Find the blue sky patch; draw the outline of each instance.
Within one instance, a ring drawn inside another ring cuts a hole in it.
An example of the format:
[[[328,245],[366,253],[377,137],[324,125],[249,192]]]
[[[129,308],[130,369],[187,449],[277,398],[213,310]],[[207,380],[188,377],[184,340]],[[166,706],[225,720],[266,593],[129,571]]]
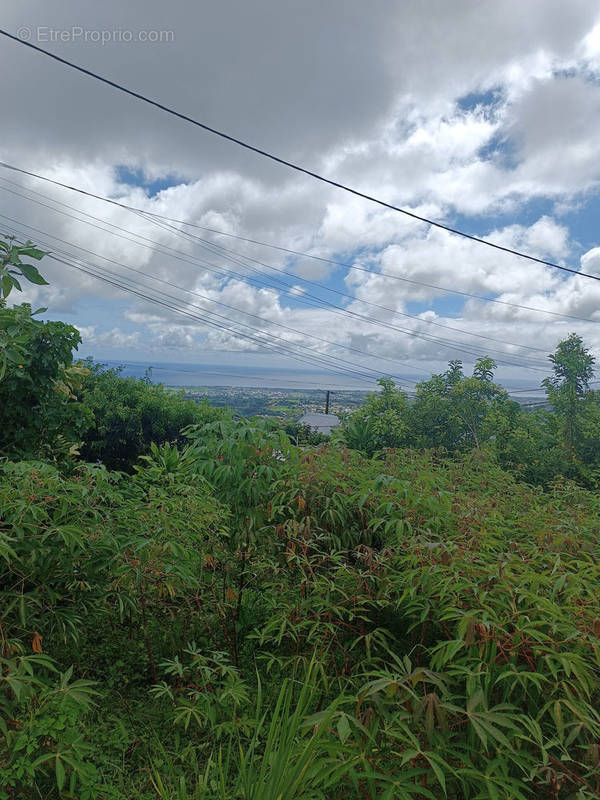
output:
[[[139,167],[133,168],[126,165],[116,165],[115,172],[118,182],[133,186],[143,188],[149,197],[153,197],[166,189],[183,184],[181,178],[174,175],[168,175],[162,178],[150,179],[146,176],[143,170]]]

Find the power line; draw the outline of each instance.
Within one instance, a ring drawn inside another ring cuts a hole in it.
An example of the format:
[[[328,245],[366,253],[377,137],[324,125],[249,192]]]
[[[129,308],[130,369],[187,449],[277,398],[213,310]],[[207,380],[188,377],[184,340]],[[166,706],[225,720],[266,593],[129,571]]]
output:
[[[416,315],[403,312],[366,300],[358,298],[348,293],[329,287],[317,281],[297,276],[299,280],[352,300],[390,313],[455,332],[523,349],[546,353],[542,348],[510,342],[493,337],[443,324],[432,320],[424,319]],[[232,253],[242,258],[283,274],[290,275],[287,272],[252,257],[233,251],[184,231],[180,231],[172,225],[168,225],[169,229],[177,233],[185,235],[193,240],[218,248],[227,253]]]
[[[380,206],[399,213],[421,222],[467,239],[542,265],[591,279],[600,281],[600,277],[557,264],[505,246],[494,243],[452,227],[432,220],[362,192],[274,154],[175,110],[144,95],[59,56],[32,43],[21,39],[0,27],[0,34],[12,40],[113,88],[212,134],[230,142],[323,183],[342,190]]]
[[[121,366],[136,369],[149,369],[153,371],[160,371],[181,374],[190,374],[202,376],[207,375],[215,377],[232,377],[247,380],[255,379],[262,381],[282,381],[271,386],[251,386],[246,388],[257,388],[267,390],[276,390],[280,388],[290,388],[282,384],[293,384],[303,386],[307,390],[321,391],[321,389],[334,390],[338,392],[353,391],[365,391],[361,389],[351,389],[333,385],[329,383],[320,383],[305,380],[301,381],[288,378],[271,378],[267,375],[246,374],[234,373],[219,371],[218,372],[205,370],[201,365],[194,369],[184,369],[167,366],[155,365],[149,362],[128,362],[123,360],[101,359],[94,361],[101,366],[107,365],[110,369]],[[542,387],[531,387],[523,389],[505,389],[511,398],[514,394],[527,392],[542,391]],[[220,385],[207,385],[201,384],[190,388],[220,388]],[[187,385],[178,386],[172,384],[173,388],[186,389]],[[600,381],[590,381],[590,383],[596,383]],[[242,387],[230,387],[234,388],[244,388]]]
[[[330,312],[339,315],[343,317],[348,316],[354,317],[371,324],[395,331],[397,331],[422,340],[446,347],[452,347],[453,349],[471,356],[478,357],[483,353],[459,347],[455,342],[430,336],[410,330],[400,328],[380,320],[368,318],[330,303],[327,301],[322,301],[328,303]],[[74,244],[54,235],[43,231],[33,226],[18,221],[5,215],[0,214],[0,217],[8,220],[14,223],[20,224],[29,229],[42,234],[62,243],[124,268],[131,271],[140,272],[134,268],[127,266],[113,259],[96,253],[79,245]],[[502,359],[496,359],[498,364],[502,364],[516,367],[545,372],[546,370],[540,369],[533,365],[539,362],[513,361]],[[386,360],[391,360],[395,363],[419,371],[424,371],[412,365],[402,363],[384,356],[379,356],[371,354],[365,354],[370,357],[379,358]],[[221,270],[203,266],[203,268],[218,274],[224,274]],[[178,258],[186,263],[196,265],[194,261],[190,261],[186,258]],[[245,283],[245,279],[237,273],[233,272],[234,276]],[[296,331],[301,335],[316,338],[314,335]],[[193,294],[198,293],[179,287],[175,287],[181,290]],[[281,325],[281,323],[272,322],[269,320],[264,320],[270,324]],[[150,276],[152,280],[163,282],[161,279]],[[232,309],[238,312],[247,314],[250,312],[245,312],[239,309]],[[304,301],[305,297],[298,297],[298,301]],[[135,240],[125,237],[119,237],[135,242]],[[349,346],[343,345],[338,345],[348,350]],[[319,305],[319,310],[324,310]],[[219,301],[210,301],[212,302],[219,303]],[[101,231],[106,229],[99,228]],[[158,250],[155,252],[164,252]],[[104,231],[111,233],[111,231]]]
[[[218,313],[190,303],[186,303],[187,307],[197,309],[211,316],[225,321],[227,325],[220,323],[216,324],[208,317],[190,313],[181,309],[178,305],[172,305],[140,291],[132,289],[125,284],[114,281],[118,278],[124,280],[122,276],[117,275],[96,265],[91,265],[92,269],[100,271],[100,275],[88,268],[84,268],[74,263],[71,254],[61,251],[68,261],[49,252],[48,257],[58,262],[77,269],[82,272],[105,281],[108,283],[130,292],[151,302],[164,306],[184,315],[221,329],[242,338],[272,349],[275,347],[275,351],[312,364],[326,367],[362,380],[366,379],[370,382],[381,376],[381,371],[359,365],[336,356],[332,356],[318,351],[305,345],[296,345],[276,335],[238,321],[234,322],[231,318]],[[266,334],[268,338],[282,342],[284,344],[275,346],[267,340],[235,329],[234,324],[250,330],[255,334]],[[301,351],[306,351],[311,354],[308,361],[305,356],[300,357],[291,347],[295,347]],[[129,278],[129,283],[143,289],[151,289],[146,284],[142,284]],[[396,375],[391,375],[398,380],[414,384],[415,380]],[[178,304],[183,303],[179,298],[163,293],[162,298],[166,297]],[[241,310],[216,301],[211,301],[237,312]],[[334,346],[338,346],[347,349],[351,349],[346,346],[320,340]],[[346,367],[340,368],[339,364],[349,364],[353,369]],[[173,286],[162,279],[152,278],[152,279]],[[138,274],[141,271],[125,267]],[[270,324],[270,320],[262,320],[268,324]],[[301,335],[312,336],[298,332]],[[26,227],[30,226],[21,223]]]
[[[262,339],[242,333],[229,326],[217,323],[206,317],[186,311],[178,306],[168,303],[161,299],[135,289],[121,282],[97,273],[61,258],[52,255],[48,256],[56,261],[130,293],[142,298],[147,301],[171,310],[178,314],[200,322],[205,325],[224,330],[241,338],[258,343],[266,349],[312,365],[317,364],[327,367],[340,374],[352,377],[370,384],[374,381],[372,377],[368,380],[358,372],[351,372],[323,361],[314,359],[310,360],[288,349],[272,345],[268,340]]]
[[[232,377],[247,380],[255,379],[261,381],[282,381],[271,386],[250,386],[245,388],[257,388],[268,390],[276,390],[280,388],[290,388],[282,384],[292,384],[304,387],[306,391],[322,391],[321,387],[328,390],[334,390],[338,392],[351,391],[366,391],[361,389],[350,389],[334,385],[330,382],[326,383],[320,383],[308,380],[296,380],[288,378],[271,378],[267,375],[243,374],[220,371],[216,372],[207,370],[200,367],[196,369],[185,369],[161,366],[151,364],[128,362],[122,360],[102,359],[94,361],[101,366],[105,365],[112,369],[114,365],[138,369],[145,368],[150,370],[181,374],[193,374],[201,377],[207,375],[215,377]],[[219,385],[210,386],[201,384],[190,388],[219,388]],[[187,386],[175,387],[185,389]],[[230,387],[234,388],[243,388],[245,387]],[[311,387],[319,387],[314,389]]]
[[[341,359],[327,356],[307,358],[291,350],[290,347],[274,344],[266,340],[240,331],[233,328],[231,319],[191,304],[189,306],[226,321],[227,325],[216,322],[208,317],[193,313],[180,307],[135,288],[114,279],[120,277],[95,265],[90,269],[75,263],[70,255],[66,254],[67,258],[61,258],[49,252],[48,257],[56,261],[157,305],[164,307],[178,314],[212,327],[223,330],[247,340],[257,342],[263,347],[275,352],[312,365],[324,366],[340,374],[345,375],[373,386],[373,375],[369,375],[338,366],[335,362],[351,363]],[[418,382],[410,379],[393,376],[402,381],[414,384]],[[134,287],[150,288],[135,281],[130,281]],[[285,346],[290,344],[284,340],[271,334],[269,338],[283,341]],[[171,295],[164,295],[177,303],[182,302]],[[245,327],[258,333],[264,332],[242,324]],[[311,353],[315,352],[310,348],[297,346]],[[379,377],[380,373],[373,370],[368,370]],[[22,232],[16,230],[15,234],[23,236]],[[323,358],[332,359],[324,362]],[[92,270],[99,270],[99,273]]]
[[[477,357],[481,355],[483,351],[477,351],[472,349],[474,346],[469,343],[465,343],[470,349],[466,349],[462,344],[445,339],[432,336],[409,329],[402,328],[384,321],[371,317],[366,317],[359,313],[337,305],[327,300],[306,293],[300,296],[293,295],[298,302],[310,305],[315,308],[314,303],[325,303],[329,308],[332,313],[348,317],[348,316],[369,324],[399,332],[412,337],[447,347],[449,346],[472,357]],[[165,245],[159,243],[140,234],[134,233],[133,235],[142,240],[141,245],[155,252],[164,254],[194,266],[200,265],[204,270],[215,272],[220,275],[232,276],[236,279],[246,283],[252,280],[234,271],[218,269],[213,264],[209,265],[205,262],[196,259],[190,260],[192,258],[187,254]],[[31,198],[24,198],[31,201],[78,221],[114,235],[137,244],[141,243],[128,236],[124,236],[113,231],[99,226],[52,207]],[[91,254],[98,257],[129,269],[134,269],[123,264],[74,244],[48,233],[41,231],[37,228],[21,223],[32,230],[41,233],[70,246]],[[508,354],[503,351],[494,351],[500,353],[504,359],[497,359],[498,363],[513,366],[530,368],[535,370],[537,368],[532,364],[540,362],[522,363],[505,359]],[[74,209],[79,213],[91,218],[111,228],[124,231],[127,230],[105,220],[101,220],[93,215]],[[276,287],[260,279],[259,282],[271,289]],[[12,222],[18,221],[4,215],[0,215]],[[494,352],[493,348],[487,348],[486,353]],[[19,194],[3,187],[0,187],[14,194]],[[59,201],[53,201],[71,208],[73,208]],[[283,290],[286,295],[294,294],[289,291]],[[428,321],[417,318],[419,322],[427,323]],[[403,365],[419,371],[418,368],[407,365]],[[322,305],[317,305],[316,307],[323,310]],[[259,276],[264,274],[258,271]],[[144,243],[144,241],[150,243],[150,245]],[[388,360],[386,356],[381,358]],[[182,289],[184,292],[189,290]],[[157,249],[161,247],[166,249]],[[257,279],[252,279],[256,282]]]
[[[347,298],[388,312],[397,315],[417,320],[418,322],[435,325],[442,328],[472,336],[512,346],[540,352],[546,352],[539,348],[532,347],[525,345],[518,345],[514,343],[508,342],[484,335],[470,332],[448,326],[429,320],[423,319],[415,315],[408,314],[394,310],[384,306],[356,298],[351,295],[329,287],[317,282],[302,278],[299,279],[305,282]],[[202,246],[214,255],[225,257],[221,252],[215,253],[214,247],[227,253],[232,253],[236,256],[237,260],[233,259],[228,255],[227,257],[232,260],[240,266],[248,268],[262,276],[267,277],[263,273],[238,259],[244,259],[251,262],[257,263],[266,268],[290,277],[289,273],[258,260],[217,245],[188,233],[179,231],[173,227],[171,231],[190,237],[194,241],[200,242]],[[80,210],[60,201],[50,198],[43,194],[24,187],[20,187],[27,191],[50,200],[55,203],[70,209],[76,212],[117,230],[124,231],[153,244],[165,247],[175,253],[186,256],[189,260],[189,255],[176,250],[166,245],[161,245],[153,240],[136,233],[123,228],[112,223],[106,220],[101,219],[96,216]],[[279,280],[281,279],[271,278],[286,288],[282,290],[280,287],[274,286],[262,280],[261,283],[269,288],[276,288],[280,291],[310,305],[307,301],[310,300],[316,303],[325,303],[330,306],[343,312],[364,319],[364,316],[357,313],[331,303],[324,298],[320,298],[312,294],[304,293],[300,298],[289,290],[294,288],[292,284]],[[2,190],[23,198],[42,206],[48,208],[56,213],[60,213],[85,224],[92,225],[86,221],[61,211],[58,209],[9,189],[3,186],[0,186]],[[204,270],[208,268],[210,271],[215,271],[219,274],[229,274],[244,282],[249,282],[246,277],[234,271],[228,270],[225,273],[217,268],[211,270],[210,268],[216,266],[208,262],[211,266],[207,267],[206,262],[198,261]],[[155,220],[149,220],[165,230],[172,228],[171,226],[163,227],[163,225]],[[52,237],[71,246],[79,247],[53,236]],[[20,185],[5,179],[0,179],[11,184],[19,186]],[[128,236],[123,238],[138,243]],[[502,351],[492,351],[498,352],[502,355],[509,355]],[[367,321],[374,325],[373,320],[369,318]],[[92,253],[98,257],[105,258],[98,254]],[[405,366],[410,366],[399,362],[395,362]],[[322,305],[316,305],[317,308],[322,308]],[[403,328],[398,330],[405,332]],[[103,227],[98,229],[105,230]],[[98,228],[98,226],[94,225],[92,226]],[[163,252],[159,250],[155,252]],[[385,359],[387,357],[380,357]],[[132,210],[133,213],[137,213]],[[112,231],[107,232],[112,233]]]
[[[600,320],[576,316],[479,295],[410,278],[383,271],[378,271],[364,267],[263,241],[241,236],[217,229],[200,225],[192,222],[177,219],[125,204],[120,202],[47,177],[1,161],[0,167],[22,174],[109,204],[130,212],[176,224],[184,225],[211,233],[279,251],[287,254],[305,258],[340,267],[427,288],[473,299],[482,302],[487,302],[548,315],[560,318],[595,324],[599,324]],[[42,196],[46,196],[34,190],[4,179],[7,182]],[[69,205],[54,199],[52,201],[71,208]],[[294,276],[301,280],[307,280],[299,276]]]
[[[241,309],[189,289],[177,285],[172,282],[151,275],[147,275],[142,271],[74,244],[21,222],[0,214],[0,217],[32,229],[63,243],[96,257],[104,260],[130,271],[175,289],[200,298],[210,303],[221,306],[233,312],[254,318],[264,323],[287,330],[300,336],[310,338],[333,347],[344,349],[368,357],[391,362],[396,365],[422,372],[426,372],[411,365],[386,356],[373,354],[348,345],[334,342],[304,331],[300,331],[284,324]],[[58,252],[68,257],[72,257],[71,253],[53,247],[54,252]],[[378,375],[381,373],[369,368],[364,368]],[[409,379],[392,376],[402,380],[413,381]]]
[[[538,386],[539,387],[534,387],[511,390],[510,394],[523,393],[528,393],[538,391],[545,391],[544,387]],[[588,381],[588,384],[593,384],[600,383],[600,380],[596,379],[597,380],[592,380]]]
[[[495,303],[515,308],[572,320],[599,324],[600,320],[595,320],[514,303],[437,285],[381,271],[377,271],[369,268],[296,250],[250,238],[244,237],[217,229],[207,227],[194,223],[171,218],[146,210],[134,209],[146,217],[157,218],[169,222],[196,228],[206,232],[273,249],[285,253],[322,262],[328,264],[366,273],[378,277],[384,277],[398,281],[457,295],[485,302]],[[132,206],[122,205],[130,211],[134,210]],[[300,276],[296,276],[301,280],[307,280]],[[0,166],[4,166],[1,161]]]
[[[522,349],[545,353],[542,348],[507,341],[483,334],[458,328],[394,309],[366,300],[358,298],[350,294],[309,279],[297,276],[299,280],[355,302],[367,305],[390,313],[396,316],[400,316],[450,331]],[[289,273],[262,261],[214,243],[190,233],[178,229],[173,226],[151,218],[150,221],[162,229],[170,231],[198,243],[214,255],[218,255],[222,257],[225,252],[230,260],[232,253],[238,260],[234,263],[247,268],[249,265],[240,261],[239,259],[259,265],[288,277],[292,277]],[[127,230],[81,210],[29,188],[5,179],[0,179],[5,182],[18,187],[28,192],[44,198],[78,213],[121,231]],[[43,206],[58,213],[65,213],[46,204],[0,185],[2,190]],[[128,208],[129,211],[148,221],[143,212]],[[321,302],[329,302],[306,293],[302,296]],[[286,282],[278,281],[289,289],[292,285]],[[503,355],[508,355],[502,351],[492,350],[492,352],[499,352]],[[135,236],[146,239],[138,234],[133,232]],[[215,248],[222,252],[215,253]],[[253,270],[263,275],[259,270]]]

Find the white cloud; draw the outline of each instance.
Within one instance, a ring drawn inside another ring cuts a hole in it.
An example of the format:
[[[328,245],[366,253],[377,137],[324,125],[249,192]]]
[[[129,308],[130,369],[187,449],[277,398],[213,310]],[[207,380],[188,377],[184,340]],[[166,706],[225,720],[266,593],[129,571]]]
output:
[[[127,333],[116,327],[106,331],[97,332],[97,325],[81,327],[77,326],[82,338],[82,343],[78,349],[82,351],[87,348],[102,348],[113,349],[136,348],[140,341],[140,332]]]
[[[359,0],[344,2],[344,16],[331,4],[228,0],[195,9],[138,0],[85,7],[71,0],[50,8],[39,0],[24,4],[7,0],[5,25],[106,28],[174,29],[175,46],[54,44],[47,47],[199,118],[424,217],[487,233],[491,241],[557,261],[575,261],[580,254],[567,222],[575,207],[592,201],[599,184],[600,88],[593,78],[600,74],[600,10],[587,0],[537,0],[476,5],[465,0],[402,4],[385,0],[368,9]],[[9,178],[73,206],[69,217],[14,195],[0,190],[0,215],[0,227],[16,228],[57,252],[67,251],[150,292],[197,315],[212,311],[221,329],[173,313],[56,262],[42,262],[51,288],[27,288],[27,298],[58,313],[77,313],[79,299],[93,297],[115,309],[129,333],[101,318],[85,321],[85,344],[91,348],[139,348],[189,356],[200,348],[256,350],[260,344],[244,340],[239,323],[254,325],[288,341],[323,349],[313,335],[378,354],[429,363],[453,356],[452,347],[415,338],[359,318],[310,307],[311,293],[375,321],[465,343],[470,338],[428,325],[428,321],[496,338],[551,349],[569,322],[500,304],[483,304],[409,281],[417,281],[562,313],[596,318],[599,296],[594,284],[472,243],[293,173],[109,90],[8,42],[0,53],[0,64],[20,77],[6,86],[5,106],[11,110],[0,147],[0,157],[66,182],[158,214],[387,272],[407,280],[401,281],[294,256],[188,227],[188,232],[213,244],[97,201],[0,171],[0,179]],[[117,181],[117,164],[140,167],[149,178],[178,175],[178,184],[151,198],[142,190]],[[554,203],[554,215],[522,216],[529,203],[542,199]],[[600,256],[592,249],[581,258],[585,270],[600,273]],[[353,301],[303,282],[306,277],[352,295]],[[574,323],[598,347],[594,323]],[[83,211],[105,221],[77,221]],[[265,265],[290,271],[289,279]],[[109,259],[75,249],[61,239]],[[282,280],[289,282],[291,307]],[[487,341],[469,340],[484,350]]]

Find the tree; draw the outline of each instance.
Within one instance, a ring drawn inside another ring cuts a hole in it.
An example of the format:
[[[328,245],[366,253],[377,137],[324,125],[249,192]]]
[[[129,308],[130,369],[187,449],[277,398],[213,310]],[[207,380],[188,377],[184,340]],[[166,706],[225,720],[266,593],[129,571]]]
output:
[[[82,456],[89,461],[100,461],[109,469],[131,471],[139,456],[149,452],[151,443],[184,442],[180,429],[193,424],[204,424],[224,418],[228,412],[211,406],[207,401],[199,403],[183,397],[183,392],[170,391],[161,385],[153,385],[146,379],[123,378],[118,369],[107,369],[88,361],[89,374],[83,384],[81,395],[84,404],[93,418],[82,448]]]
[[[29,303],[7,308],[6,299],[13,289],[22,290],[20,278],[42,286],[47,283],[35,266],[21,261],[25,257],[40,260],[44,254],[29,242],[18,246],[12,239],[0,240],[0,455],[15,457],[31,457],[48,456],[54,459],[74,454],[78,442],[89,423],[89,415],[77,400],[75,393],[86,373],[81,364],[73,364],[73,351],[81,341],[79,332],[75,327],[59,322],[43,322],[35,317],[44,309],[33,312]]]
[[[480,448],[480,430],[487,412],[492,402],[506,392],[502,388],[493,382],[494,372],[496,364],[490,357],[482,357],[477,360],[471,377],[458,380],[451,387],[450,394],[456,413],[462,424],[461,436],[466,444]]]
[[[75,327],[59,322],[37,320],[27,303],[9,309],[0,307],[0,330],[12,338],[12,345],[5,348],[0,387],[0,454],[15,457],[59,457],[75,453],[75,448],[89,425],[91,416],[77,400],[76,393],[86,372],[81,363],[73,364],[73,351],[81,341],[79,332]]]
[[[480,448],[483,442],[495,436],[497,426],[503,427],[516,412],[516,404],[512,403],[504,389],[493,381],[496,364],[490,357],[483,357],[477,360],[471,377],[464,377],[461,361],[451,361],[447,371],[419,384],[412,410],[412,419],[415,443],[421,447],[443,447],[450,450],[465,449],[472,447]]]
[[[542,382],[551,405],[561,424],[563,445],[570,459],[574,460],[577,456],[577,445],[580,432],[580,423],[584,397],[589,390],[589,381],[593,377],[595,358],[583,344],[583,339],[574,332],[558,345],[555,352],[549,357],[552,364],[553,375],[549,378],[545,378]]]
[[[416,388],[416,396],[411,409],[411,429],[413,442],[418,447],[423,448],[432,447],[452,450],[458,447],[461,436],[461,422],[455,411],[451,395],[452,390],[463,378],[461,361],[451,361],[448,370],[443,374],[433,375],[429,380],[420,382]]]
[[[593,377],[595,358],[583,344],[583,339],[573,332],[568,338],[560,342],[555,352],[549,358],[553,366],[553,376],[547,378],[542,382],[546,390],[549,402],[561,423],[563,445],[569,457],[573,460],[577,457],[578,441],[581,433],[580,426],[585,396],[589,390],[589,381]]]
[[[340,438],[349,448],[358,449],[371,455],[378,450],[386,448],[397,448],[407,444],[409,433],[409,404],[405,393],[395,385],[391,378],[386,377],[378,380],[382,392],[367,395],[364,405],[351,414],[340,433],[336,433],[336,438]]]

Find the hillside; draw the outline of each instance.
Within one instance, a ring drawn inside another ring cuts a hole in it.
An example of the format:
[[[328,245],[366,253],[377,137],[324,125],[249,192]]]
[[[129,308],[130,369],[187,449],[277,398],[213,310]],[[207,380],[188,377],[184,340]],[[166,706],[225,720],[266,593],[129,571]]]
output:
[[[307,800],[447,798],[451,800],[591,800],[600,794],[600,637],[599,446],[600,394],[590,388],[594,358],[575,333],[558,343],[544,386],[550,409],[522,410],[494,380],[495,361],[481,357],[467,376],[458,360],[418,385],[410,398],[387,377],[327,438],[295,429],[291,437],[277,419],[242,418],[232,411],[72,358],[81,336],[72,325],[41,321],[27,304],[8,306],[9,281],[2,281],[0,295],[0,800]],[[21,255],[43,256],[29,244],[14,247],[4,266],[17,272]],[[23,265],[22,279],[44,280],[33,266]]]
[[[80,466],[70,477],[39,463],[3,464],[0,496],[4,566],[2,592],[4,754],[1,768],[5,797],[200,798],[437,797],[594,798],[600,792],[598,689],[598,591],[600,584],[597,495],[561,481],[545,492],[520,484],[479,453],[448,459],[406,451],[368,459],[344,449],[301,450],[256,426],[238,425],[189,432],[191,450],[156,449],[131,478]]]

